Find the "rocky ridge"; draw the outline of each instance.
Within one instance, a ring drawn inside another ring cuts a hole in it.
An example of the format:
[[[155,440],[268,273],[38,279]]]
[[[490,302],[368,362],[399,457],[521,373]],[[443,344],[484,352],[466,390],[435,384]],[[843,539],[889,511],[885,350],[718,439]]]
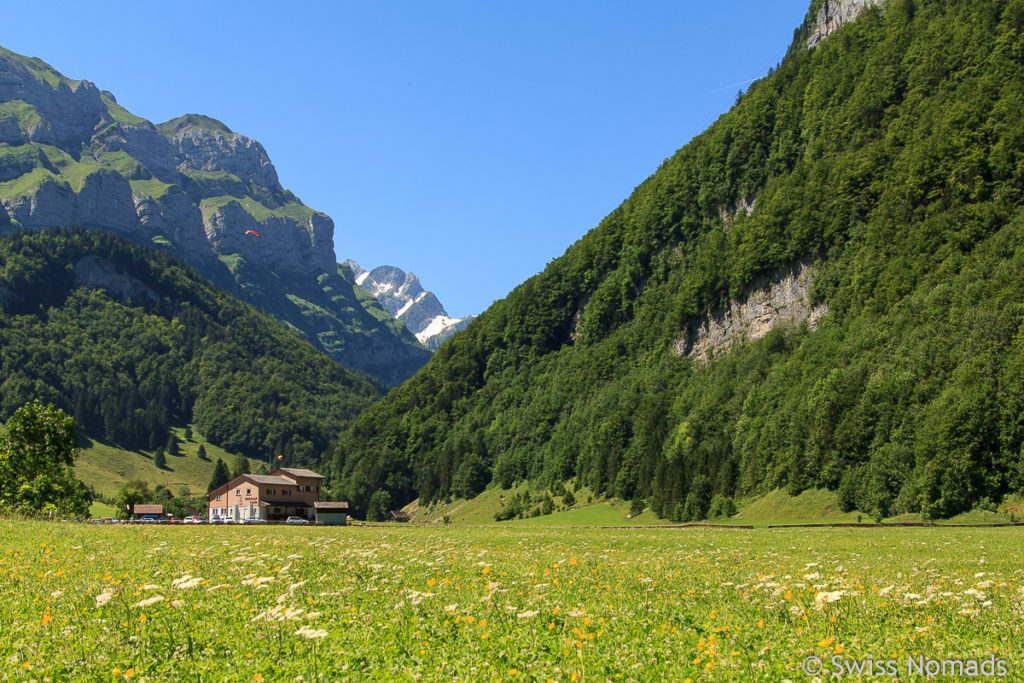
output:
[[[399,384],[426,362],[429,354],[403,326],[394,322],[375,302],[359,295],[338,264],[333,241],[334,225],[330,217],[306,206],[282,185],[263,145],[206,116],[190,114],[156,125],[123,109],[112,95],[87,81],[70,80],[38,59],[24,57],[0,48],[0,231],[78,226],[108,231],[176,253],[203,275],[237,296],[299,329],[315,344],[343,364],[369,372],[389,384]]]
[[[812,33],[807,41],[808,47],[814,47],[845,23],[855,20],[865,8],[881,5],[881,0],[825,0],[816,17],[815,23],[812,27]]]

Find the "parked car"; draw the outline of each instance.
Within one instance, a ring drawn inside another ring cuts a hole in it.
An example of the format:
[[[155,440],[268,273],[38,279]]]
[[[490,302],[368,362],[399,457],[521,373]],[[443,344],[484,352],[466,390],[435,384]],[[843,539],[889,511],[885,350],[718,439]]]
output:
[[[257,517],[252,517],[244,520],[244,524],[265,524],[267,520]]]
[[[287,524],[306,525],[310,522],[304,518],[296,516],[290,516],[286,518],[285,523]]]
[[[98,524],[105,524],[114,523],[113,519],[109,517],[99,517],[93,519],[92,522]]]
[[[214,514],[210,519],[210,524],[222,524],[226,522],[219,514]]]
[[[205,518],[194,515],[190,516],[187,516],[183,521],[184,524],[202,524],[206,522]]]

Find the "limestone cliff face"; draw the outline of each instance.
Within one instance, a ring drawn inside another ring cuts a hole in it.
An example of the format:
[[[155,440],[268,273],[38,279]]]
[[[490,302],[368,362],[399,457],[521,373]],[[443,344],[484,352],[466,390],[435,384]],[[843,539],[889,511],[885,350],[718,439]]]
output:
[[[806,320],[811,329],[816,328],[819,320],[828,311],[826,303],[812,304],[810,292],[815,272],[811,265],[797,264],[792,268],[777,272],[757,282],[742,301],[731,301],[728,307],[720,308],[690,325],[685,336],[679,338],[672,345],[673,353],[703,361],[727,351],[737,344],[762,338],[777,326],[785,324],[799,324]]]
[[[170,137],[175,150],[175,159],[179,172],[198,171],[212,172],[222,171],[232,174],[246,183],[251,183],[276,191],[282,190],[276,171],[262,145],[258,142],[234,133],[188,126]]]
[[[814,47],[845,23],[856,19],[865,8],[882,4],[882,0],[825,0],[817,15],[815,25],[807,42],[808,47]]]
[[[0,48],[0,102],[20,102],[29,106],[21,107],[20,116],[12,116],[9,111],[0,116],[0,142],[15,144],[21,142],[35,142],[54,145],[75,144],[88,139],[100,123],[109,119],[109,113],[96,86],[87,81],[58,80],[55,84],[45,77],[54,70],[37,60],[22,58]],[[32,116],[29,107],[46,114]]]
[[[367,371],[394,385],[412,375],[430,355],[405,328],[369,315],[353,321],[352,316],[365,314],[351,283],[340,277],[333,243],[334,225],[331,218],[306,206],[283,186],[263,145],[206,116],[191,114],[157,125],[126,112],[111,94],[86,81],[71,81],[38,59],[20,56],[0,48],[0,144],[0,218],[0,230],[79,226],[109,231],[176,253],[207,278],[302,331],[315,344],[344,364]]]

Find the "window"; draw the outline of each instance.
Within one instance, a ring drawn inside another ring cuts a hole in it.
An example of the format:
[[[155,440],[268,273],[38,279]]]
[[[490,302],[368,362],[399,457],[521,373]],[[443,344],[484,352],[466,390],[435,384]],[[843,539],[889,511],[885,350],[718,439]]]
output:
[[[275,495],[275,489],[271,488],[268,488],[267,491],[267,495]]]
[[[236,497],[240,497],[241,495],[241,490],[240,488],[235,490]]]
[[[215,499],[216,501],[220,501],[221,499],[221,495],[217,495]]]
[[[249,496],[251,495],[251,490],[252,489],[248,488],[246,490],[246,495]]]

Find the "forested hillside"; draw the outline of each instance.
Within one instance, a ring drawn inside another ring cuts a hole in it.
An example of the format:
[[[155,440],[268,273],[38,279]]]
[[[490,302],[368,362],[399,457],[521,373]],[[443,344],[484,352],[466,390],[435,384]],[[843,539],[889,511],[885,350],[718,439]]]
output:
[[[476,494],[489,484],[507,486],[523,479],[543,487],[566,481],[652,507],[662,517],[702,516],[713,494],[741,497],[783,487],[794,493],[813,486],[837,489],[844,506],[882,515],[910,511],[940,517],[1000,498],[1024,485],[1024,116],[1024,3],[1020,0],[894,0],[867,10],[811,49],[806,43],[822,0],[815,0],[785,59],[769,76],[751,85],[727,114],[669,158],[596,228],[439,349],[426,368],[359,417],[334,445],[332,457],[341,488],[357,510],[380,488],[396,503]],[[764,337],[703,360],[685,353],[700,322],[798,263],[814,272],[811,302],[827,312],[818,322],[776,326]]]
[[[51,403],[73,415],[80,431],[135,449],[161,448],[168,440],[170,426],[194,423],[213,444],[257,458],[277,453],[294,454],[295,463],[315,464],[335,433],[380,395],[381,386],[363,374],[343,368],[311,346],[301,335],[203,280],[197,273],[176,258],[104,233],[84,230],[19,232],[0,239],[0,421],[32,398]]]

